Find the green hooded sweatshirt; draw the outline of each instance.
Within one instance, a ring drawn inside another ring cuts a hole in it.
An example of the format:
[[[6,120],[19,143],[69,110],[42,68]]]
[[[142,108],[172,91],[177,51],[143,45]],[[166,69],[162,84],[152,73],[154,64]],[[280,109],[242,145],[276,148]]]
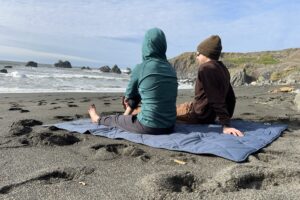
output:
[[[142,50],[143,62],[135,67],[132,72],[130,81],[127,87],[125,95],[128,98],[135,98],[140,96],[142,104],[141,107],[141,111],[137,116],[140,123],[148,127],[155,128],[169,128],[175,125],[176,119],[176,104],[177,90],[178,86],[176,72],[167,60],[166,55],[167,44],[166,43],[166,39],[163,31],[157,28],[154,28],[147,31],[145,35]]]

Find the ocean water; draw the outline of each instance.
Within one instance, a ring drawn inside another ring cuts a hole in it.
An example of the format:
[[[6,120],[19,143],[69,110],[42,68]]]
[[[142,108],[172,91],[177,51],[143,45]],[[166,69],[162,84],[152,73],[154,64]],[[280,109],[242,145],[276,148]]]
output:
[[[36,93],[59,92],[98,92],[102,93],[109,92],[124,92],[131,76],[126,74],[104,73],[99,70],[100,69],[83,70],[79,68],[71,68],[39,67],[35,68],[22,66],[15,66],[11,69],[7,69],[8,73],[0,73],[0,93]],[[194,87],[188,84],[184,84],[183,81],[179,81],[179,89],[189,89]]]

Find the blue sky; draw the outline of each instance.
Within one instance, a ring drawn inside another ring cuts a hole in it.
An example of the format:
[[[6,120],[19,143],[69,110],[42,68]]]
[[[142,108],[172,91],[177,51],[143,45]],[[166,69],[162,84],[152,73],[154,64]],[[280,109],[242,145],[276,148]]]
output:
[[[117,64],[121,67],[132,67],[141,61],[141,46],[144,34],[147,29],[154,27],[159,27],[165,32],[168,44],[167,57],[171,58],[187,51],[195,51],[196,47],[200,41],[213,34],[218,34],[222,37],[223,51],[228,52],[246,52],[300,47],[300,1],[294,0],[253,0],[249,1],[225,0],[103,0],[0,0],[0,60],[10,60],[23,61],[34,60],[41,63],[53,63],[60,59],[71,61],[72,65],[98,67],[104,65],[110,65]]]

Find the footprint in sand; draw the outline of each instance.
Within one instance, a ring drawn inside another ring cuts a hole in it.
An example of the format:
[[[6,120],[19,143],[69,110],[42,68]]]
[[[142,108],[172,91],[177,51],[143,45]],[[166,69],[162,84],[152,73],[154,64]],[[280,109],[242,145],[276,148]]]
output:
[[[92,100],[88,99],[84,99],[81,101],[79,101],[83,103],[86,102],[90,102]]]
[[[110,100],[105,100],[107,99],[103,100],[103,104],[106,105],[110,105],[110,103],[111,105]]]
[[[203,183],[199,188],[201,190],[214,192],[215,194],[222,193],[231,192],[235,192],[243,189],[262,190],[267,190],[275,186],[283,186],[288,187],[289,183],[290,185],[297,184],[300,186],[300,169],[284,167],[285,168],[277,167],[269,167],[253,165],[234,165],[225,169],[217,174],[212,178]]]
[[[0,188],[0,194],[5,195],[11,193],[11,192],[19,189],[23,190],[27,188],[30,188],[29,185],[38,183],[40,186],[47,185],[47,187],[51,187],[52,184],[54,188],[58,186],[55,184],[58,184],[62,182],[76,180],[75,183],[76,183],[81,180],[82,180],[87,176],[93,173],[95,170],[94,168],[86,167],[80,167],[74,168],[66,167],[64,168],[44,169],[35,173],[31,174],[29,174],[27,179],[17,181],[14,183],[8,184],[1,187]]]
[[[57,146],[72,145],[76,143],[80,142],[80,139],[68,132],[63,131],[57,132],[50,132],[51,129],[38,131],[39,132],[33,131],[32,127],[38,125],[42,125],[43,123],[39,121],[31,119],[26,119],[28,120],[21,120],[13,123],[11,126],[9,133],[12,136],[18,136],[18,142],[24,145],[29,145],[33,146],[38,145],[46,145],[51,146],[55,145]]]
[[[121,144],[105,144],[107,145],[101,144],[96,144],[90,147],[94,153],[94,159],[99,160],[110,160],[118,158],[123,156],[126,157],[131,157],[135,158],[138,157],[143,161],[148,161],[150,158],[150,156],[146,154],[147,153],[143,150],[131,145]]]
[[[68,107],[78,107],[78,105],[74,104],[68,104]]]
[[[77,119],[84,118],[84,115],[75,114],[75,118]],[[88,115],[87,116],[88,118]]]
[[[55,116],[54,119],[58,119],[64,121],[70,121],[74,120],[74,117],[70,116]]]
[[[32,145],[38,145],[57,146],[63,146],[72,145],[81,141],[81,140],[72,134],[67,132],[61,131],[63,132],[55,132],[55,133],[47,131],[41,131],[43,132],[38,132],[30,134],[30,135],[27,139],[29,144]]]
[[[39,102],[38,100],[38,106],[46,105],[47,103],[48,102],[44,100],[40,100]]]
[[[165,193],[190,193],[194,191],[200,182],[193,174],[187,171],[169,171],[165,172],[158,172],[153,174],[147,175],[136,183],[136,186],[141,189],[145,191],[148,195],[153,195],[152,198],[155,198]]]
[[[24,119],[26,120],[21,120],[13,123],[10,128],[9,133],[12,136],[18,136],[27,134],[31,132],[32,130],[31,126],[32,127],[37,125],[41,125],[44,124],[40,121],[32,119]]]
[[[255,162],[258,161],[268,164],[278,164],[282,163],[283,159],[286,162],[290,162],[291,164],[300,163],[300,155],[296,154],[298,153],[280,151],[272,150],[261,150],[260,153],[250,156],[249,159],[250,162],[253,161]]]
[[[99,100],[102,100],[110,97],[107,96],[104,96],[96,98]]]
[[[12,107],[23,107],[25,106],[18,104],[20,103],[14,102],[9,102],[9,105],[10,103]]]
[[[53,146],[66,146],[75,144],[81,141],[81,140],[72,134],[67,132],[56,132],[44,131],[36,132],[32,131],[31,133],[23,136],[18,139],[18,142],[23,145],[28,146],[36,146],[40,145]],[[51,130],[54,131],[58,131],[56,130]]]
[[[19,107],[12,107],[8,109],[10,110],[8,111],[19,111],[23,109]]]

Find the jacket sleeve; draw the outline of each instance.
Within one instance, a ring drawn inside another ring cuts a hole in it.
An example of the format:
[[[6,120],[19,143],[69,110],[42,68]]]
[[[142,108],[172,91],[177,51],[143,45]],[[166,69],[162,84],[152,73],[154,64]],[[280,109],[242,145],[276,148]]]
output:
[[[139,74],[139,65],[137,65],[133,70],[131,74],[131,75],[128,85],[126,89],[125,96],[127,98],[139,98],[140,96],[138,90]]]
[[[203,68],[205,69],[200,69],[198,72],[198,77],[201,81],[203,85],[203,88],[208,100],[209,105],[210,105],[215,112],[221,124],[224,125],[230,126],[230,115],[227,108],[226,101],[226,90],[228,90],[228,86],[226,87],[225,83],[223,83],[216,77],[216,73],[213,69],[207,68]]]

